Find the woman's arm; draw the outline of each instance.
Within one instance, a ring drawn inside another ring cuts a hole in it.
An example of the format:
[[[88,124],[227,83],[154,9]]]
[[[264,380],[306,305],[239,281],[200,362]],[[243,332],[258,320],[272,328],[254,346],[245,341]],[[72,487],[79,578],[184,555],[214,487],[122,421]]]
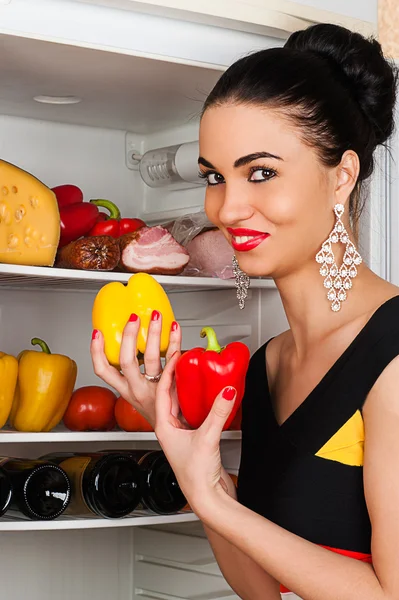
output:
[[[221,570],[226,580],[238,596],[244,600],[281,600],[279,589],[279,583],[269,575],[252,559],[217,533],[205,525],[204,528],[214,554]],[[232,498],[236,499],[236,491],[235,486],[228,475],[222,470],[222,477],[228,493]]]
[[[398,474],[399,452],[399,356],[385,370],[370,393],[364,408],[366,439],[364,474],[366,497],[373,529],[372,548],[373,566],[326,550],[291,533],[245,508],[221,490],[210,499],[209,495],[194,509],[206,525],[253,560],[265,571],[306,600],[399,600],[399,478]]]

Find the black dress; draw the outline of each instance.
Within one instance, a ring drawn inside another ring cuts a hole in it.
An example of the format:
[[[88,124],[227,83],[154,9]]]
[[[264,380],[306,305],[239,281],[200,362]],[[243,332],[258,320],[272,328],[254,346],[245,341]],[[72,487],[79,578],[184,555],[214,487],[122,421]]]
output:
[[[371,526],[365,500],[363,482],[363,457],[364,431],[362,408],[369,392],[383,370],[399,353],[399,295],[381,305],[353,341],[304,401],[280,427],[276,420],[269,395],[265,358],[266,343],[252,356],[247,376],[242,419],[242,452],[238,483],[238,499],[242,504],[284,528],[312,542],[361,559],[370,554]]]

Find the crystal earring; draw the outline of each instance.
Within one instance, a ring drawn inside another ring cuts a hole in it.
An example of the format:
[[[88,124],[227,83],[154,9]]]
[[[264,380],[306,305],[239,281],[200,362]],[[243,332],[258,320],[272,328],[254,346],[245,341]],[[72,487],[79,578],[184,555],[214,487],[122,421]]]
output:
[[[233,268],[233,272],[235,279],[235,284],[237,292],[237,297],[240,309],[243,309],[245,305],[245,300],[248,294],[248,289],[250,285],[250,280],[249,276],[240,269],[237,259],[235,255],[233,255],[232,260]]]
[[[356,266],[361,264],[362,259],[354,244],[350,241],[349,236],[342,222],[341,218],[344,212],[344,206],[341,204],[336,204],[334,208],[334,212],[336,216],[336,221],[334,227],[326,241],[322,245],[321,249],[316,256],[316,262],[321,264],[319,272],[324,278],[324,286],[327,290],[327,298],[331,303],[331,309],[335,312],[339,311],[341,307],[341,303],[346,300],[348,291],[352,286],[352,280],[357,276],[357,270]],[[342,264],[338,269],[332,249],[332,245],[340,242],[346,245]]]

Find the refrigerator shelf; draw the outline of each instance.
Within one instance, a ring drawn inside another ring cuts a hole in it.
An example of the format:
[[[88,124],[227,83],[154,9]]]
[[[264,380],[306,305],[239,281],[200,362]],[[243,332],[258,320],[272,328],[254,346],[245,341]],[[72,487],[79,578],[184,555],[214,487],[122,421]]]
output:
[[[80,291],[84,292],[91,291],[97,292],[104,284],[114,281],[126,283],[133,274],[129,273],[105,272],[88,271],[50,267],[42,267],[6,264],[0,263],[0,288],[36,290],[45,289],[45,290]],[[169,292],[196,291],[210,289],[235,289],[234,279],[226,280],[208,277],[191,277],[158,275],[153,277]],[[252,289],[275,289],[274,281],[269,278],[255,278],[250,281]]]
[[[155,525],[162,525],[166,524],[191,522],[200,520],[193,512],[182,512],[171,515],[158,515],[145,510],[136,511],[130,516],[118,519],[105,519],[95,516],[88,518],[64,515],[53,520],[47,521],[31,520],[16,512],[10,511],[0,518],[0,531],[36,531],[90,529],[112,528]]]
[[[70,431],[60,426],[49,432],[42,432],[38,433],[28,432],[20,432],[10,429],[5,428],[0,431],[0,443],[37,443],[50,442],[54,443],[61,442],[129,442],[152,441],[158,441],[154,432],[129,432],[121,431],[95,432],[76,432]],[[222,433],[222,440],[241,440],[241,431],[226,431]]]

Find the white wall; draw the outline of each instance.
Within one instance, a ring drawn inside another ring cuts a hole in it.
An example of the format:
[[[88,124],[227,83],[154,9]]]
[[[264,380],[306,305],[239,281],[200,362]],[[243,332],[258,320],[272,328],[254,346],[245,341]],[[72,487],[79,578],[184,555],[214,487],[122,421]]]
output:
[[[76,184],[83,190],[85,198],[107,198],[114,201],[127,216],[135,216],[140,212],[143,199],[144,186],[137,171],[129,170],[125,164],[125,133],[121,131],[89,127],[68,125],[38,120],[0,116],[0,157],[30,172],[50,187],[66,183]]]
[[[373,23],[377,23],[377,16],[378,0],[299,0],[292,0],[293,2],[326,10],[351,17],[369,21]]]

